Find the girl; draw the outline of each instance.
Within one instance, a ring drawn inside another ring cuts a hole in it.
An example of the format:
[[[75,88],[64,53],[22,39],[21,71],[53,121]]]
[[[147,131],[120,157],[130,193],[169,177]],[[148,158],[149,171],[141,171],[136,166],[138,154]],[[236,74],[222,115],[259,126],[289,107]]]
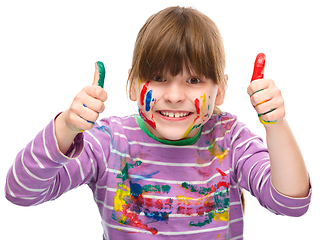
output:
[[[249,85],[248,92],[252,103],[266,129],[268,149],[264,146],[261,139],[253,134],[233,115],[221,112],[217,107],[223,103],[228,76],[224,74],[225,62],[224,48],[218,28],[208,17],[191,8],[169,7],[150,17],[138,33],[127,85],[130,99],[137,102],[139,114],[122,118],[112,117],[95,122],[103,109],[108,94],[98,85],[99,73],[97,64],[93,85],[85,87],[76,97],[68,109],[54,118],[18,155],[7,177],[6,196],[9,201],[24,206],[36,205],[58,198],[64,193],[83,184],[89,184],[100,212],[104,231],[102,239],[243,239],[243,210],[241,196],[242,189],[246,189],[259,200],[260,204],[276,214],[295,216],[301,216],[307,211],[311,194],[308,174],[302,156],[285,119],[284,103],[279,90],[270,79],[256,80]]]

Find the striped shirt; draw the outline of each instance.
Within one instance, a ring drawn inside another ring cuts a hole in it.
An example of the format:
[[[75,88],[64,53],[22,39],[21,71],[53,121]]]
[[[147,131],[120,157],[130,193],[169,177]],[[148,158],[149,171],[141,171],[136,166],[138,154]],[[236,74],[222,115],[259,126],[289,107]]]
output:
[[[58,198],[64,193],[83,184],[87,184],[91,189],[96,203],[100,211],[104,233],[102,239],[137,239],[141,240],[166,239],[243,239],[243,213],[241,201],[241,190],[245,189],[258,199],[261,205],[277,215],[301,216],[307,211],[310,201],[311,190],[307,198],[292,198],[284,196],[275,190],[270,181],[270,163],[268,151],[261,138],[251,133],[245,125],[237,121],[236,117],[226,112],[213,116],[202,128],[198,135],[190,139],[177,141],[163,141],[151,136],[140,117],[133,115],[122,118],[118,117],[109,117],[98,122],[91,130],[77,135],[65,156],[59,151],[54,133],[54,120],[33,139],[18,155],[7,176],[6,195],[8,200],[18,205],[27,206],[37,205]]]

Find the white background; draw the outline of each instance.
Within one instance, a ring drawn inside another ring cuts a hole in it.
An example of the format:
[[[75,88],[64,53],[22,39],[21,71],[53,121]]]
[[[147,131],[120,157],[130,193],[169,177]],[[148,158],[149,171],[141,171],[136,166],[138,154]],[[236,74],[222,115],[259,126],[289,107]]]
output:
[[[222,33],[226,50],[227,66],[226,72],[229,76],[229,86],[222,109],[239,116],[240,121],[245,122],[254,133],[265,137],[264,127],[260,124],[247,96],[246,90],[251,77],[256,53],[263,52],[267,55],[265,77],[273,79],[281,90],[284,97],[288,120],[304,155],[313,185],[313,198],[308,212],[300,218],[277,216],[260,206],[257,200],[247,193],[246,198],[247,202],[245,218],[245,239],[319,239],[319,191],[320,175],[317,170],[320,166],[317,149],[319,145],[319,73],[320,39],[319,28],[320,20],[318,1],[228,1],[224,0],[198,1],[80,1],[57,0],[53,1],[15,0],[0,2],[0,115],[1,136],[0,185],[4,188],[6,175],[17,154],[57,113],[66,109],[79,91],[85,86],[92,83],[94,71],[94,62],[98,60],[104,62],[106,69],[106,78],[105,87],[109,96],[103,117],[114,115],[123,116],[134,112],[133,104],[127,100],[125,86],[135,40],[138,31],[149,16],[162,9],[171,5],[192,6],[204,13],[214,20]],[[87,186],[83,186],[54,201],[35,207],[26,208],[13,205],[1,193],[0,204],[0,239],[16,240],[21,239],[45,240],[58,239],[102,239],[102,230],[99,214],[90,190]]]

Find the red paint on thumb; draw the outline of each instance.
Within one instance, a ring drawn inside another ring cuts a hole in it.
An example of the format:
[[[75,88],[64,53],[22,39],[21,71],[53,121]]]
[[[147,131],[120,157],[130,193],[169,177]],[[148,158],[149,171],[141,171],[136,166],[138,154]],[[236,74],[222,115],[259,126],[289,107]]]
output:
[[[264,53],[259,53],[256,58],[254,65],[254,68],[252,77],[251,82],[254,80],[258,79],[262,79],[264,76],[264,70],[265,66],[266,56]]]

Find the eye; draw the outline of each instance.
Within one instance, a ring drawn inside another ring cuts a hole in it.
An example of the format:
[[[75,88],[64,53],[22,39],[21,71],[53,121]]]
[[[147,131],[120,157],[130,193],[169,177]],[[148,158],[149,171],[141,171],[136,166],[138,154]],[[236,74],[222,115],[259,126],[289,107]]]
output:
[[[153,79],[157,82],[164,82],[167,80],[163,78],[164,77],[158,76],[154,76]]]
[[[188,81],[188,83],[195,84],[199,83],[202,81],[200,79],[196,78],[190,78]]]

